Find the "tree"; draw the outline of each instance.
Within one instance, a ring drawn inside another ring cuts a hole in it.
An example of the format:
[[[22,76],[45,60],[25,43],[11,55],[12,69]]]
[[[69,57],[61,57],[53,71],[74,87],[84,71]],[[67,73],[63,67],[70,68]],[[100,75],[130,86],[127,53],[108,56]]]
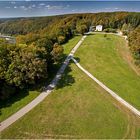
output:
[[[53,47],[53,49],[51,53],[53,57],[54,62],[59,62],[61,60],[63,52],[63,47],[61,46],[57,43],[55,43]]]
[[[88,27],[87,26],[84,22],[81,21],[77,23],[76,28],[77,32],[83,35],[84,33],[88,31]]]
[[[130,23],[126,24],[127,23],[124,23],[121,30],[122,30],[122,31],[124,35],[128,35],[128,34],[132,29],[132,27]]]
[[[3,64],[1,68],[0,66],[0,79],[6,80],[7,84],[13,85],[18,87],[22,87],[26,84],[30,84],[35,83],[36,80],[44,77],[47,76],[47,63],[46,58],[47,54],[45,48],[40,48],[35,46],[33,42],[32,44],[28,46],[26,45],[22,45],[11,47],[7,46],[7,48],[3,48],[3,53],[4,51],[6,52],[5,56],[1,56],[0,61],[1,64]]]
[[[133,54],[135,59],[135,63],[140,66],[140,26],[138,27],[128,35],[130,36],[128,37],[129,41],[130,50],[131,50]]]
[[[59,44],[61,44],[65,43],[65,37],[61,35],[60,37],[59,35],[57,39]]]

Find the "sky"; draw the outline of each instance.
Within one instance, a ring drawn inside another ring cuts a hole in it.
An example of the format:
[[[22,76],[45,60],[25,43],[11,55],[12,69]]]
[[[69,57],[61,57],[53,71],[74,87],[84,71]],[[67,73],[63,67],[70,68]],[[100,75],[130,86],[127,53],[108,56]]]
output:
[[[109,1],[104,0],[80,1],[67,1],[69,0],[61,1],[54,1],[50,0],[50,1],[37,0],[31,1],[33,0],[23,0],[25,1],[17,0],[10,0],[12,1],[4,0],[2,1],[0,0],[0,18],[19,17],[25,17],[46,16],[57,15],[73,13],[91,13],[106,12],[119,11],[123,11],[140,12],[140,1],[129,1],[131,0],[124,1],[120,0],[114,1],[109,0]]]

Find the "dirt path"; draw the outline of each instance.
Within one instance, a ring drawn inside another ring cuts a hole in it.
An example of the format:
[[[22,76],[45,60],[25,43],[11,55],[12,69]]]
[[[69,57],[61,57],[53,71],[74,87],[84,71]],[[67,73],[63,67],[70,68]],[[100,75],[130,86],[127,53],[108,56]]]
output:
[[[112,97],[118,101],[126,107],[132,112],[136,115],[140,117],[140,111],[138,110],[123,99],[110,89],[101,82],[86,70],[72,57],[71,59],[72,59],[77,66],[79,68],[85,73],[98,84],[109,93]]]
[[[67,57],[63,63],[61,67],[58,71],[55,77],[50,84],[51,85],[48,85],[45,90],[46,91],[44,91],[37,97],[31,102],[17,112],[4,121],[2,123],[1,121],[0,128],[0,132],[5,129],[13,123],[19,119],[31,110],[46,98],[51,92],[55,87],[60,79],[61,79],[61,77],[65,69],[69,63],[69,62],[71,58],[74,54],[78,48],[84,40],[86,37],[87,36],[83,36],[79,42],[77,44],[71,51],[69,55]]]

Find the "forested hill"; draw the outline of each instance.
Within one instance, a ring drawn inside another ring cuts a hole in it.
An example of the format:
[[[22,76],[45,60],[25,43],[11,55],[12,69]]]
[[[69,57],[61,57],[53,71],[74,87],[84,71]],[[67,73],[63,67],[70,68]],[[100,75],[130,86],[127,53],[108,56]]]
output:
[[[123,24],[130,24],[132,28],[133,28],[137,27],[140,23],[140,13],[124,12],[114,12],[110,13],[96,13],[90,14],[92,13],[82,14],[72,14],[68,15],[52,16],[44,17],[26,18],[20,18],[0,20],[0,33],[10,34],[14,35],[21,34],[26,34],[32,32],[38,32],[38,31],[48,27],[50,25],[56,24],[55,25],[55,26],[59,26],[59,24],[66,24],[68,23],[70,27],[76,28],[74,27],[77,23],[83,25],[83,24],[87,26],[101,24],[105,27],[104,28],[108,27],[109,28],[122,28]],[[61,22],[64,21],[63,23]]]
[[[15,35],[20,34],[26,34],[31,32],[35,32],[40,30],[46,27],[51,23],[52,23],[56,20],[62,20],[60,19],[65,17],[63,16],[50,16],[46,17],[42,17],[28,18],[18,18],[2,19],[0,21],[0,33],[7,34]]]
[[[8,97],[14,94],[18,90],[29,86],[30,85],[34,84],[39,80],[44,78],[47,79],[51,75],[50,72],[55,70],[53,66],[60,63],[63,57],[63,48],[61,44],[65,43],[71,38],[78,33],[83,35],[84,33],[88,31],[91,25],[96,25],[100,24],[104,26],[105,31],[113,31],[118,29],[122,31],[129,36],[129,45],[132,52],[136,61],[136,64],[140,66],[140,13],[120,12],[114,12],[110,13],[98,13],[90,14],[92,13],[82,14],[75,14],[55,16],[46,17],[26,18],[4,19],[0,19],[0,33],[5,34],[16,36],[16,44],[10,44],[5,40],[0,38],[0,100]]]

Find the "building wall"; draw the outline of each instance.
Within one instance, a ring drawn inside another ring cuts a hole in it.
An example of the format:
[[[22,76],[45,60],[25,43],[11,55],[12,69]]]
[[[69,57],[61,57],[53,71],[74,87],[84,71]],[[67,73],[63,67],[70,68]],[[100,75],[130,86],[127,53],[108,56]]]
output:
[[[102,31],[103,27],[101,26],[96,26],[96,31]]]

